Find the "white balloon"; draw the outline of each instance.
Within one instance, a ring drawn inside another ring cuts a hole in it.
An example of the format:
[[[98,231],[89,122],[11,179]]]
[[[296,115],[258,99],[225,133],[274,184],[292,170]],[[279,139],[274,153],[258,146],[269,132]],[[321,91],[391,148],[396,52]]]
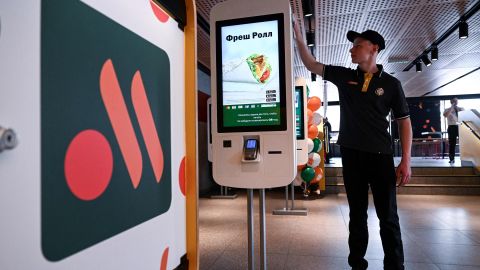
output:
[[[310,153],[309,155],[309,159],[307,163],[307,165],[311,166],[313,168],[317,167],[320,163],[321,159],[320,155],[317,153]]]
[[[313,124],[318,125],[322,122],[322,115],[321,117],[320,113],[316,112],[314,112],[312,118],[312,120]]]
[[[308,153],[312,152],[314,147],[314,144],[312,139],[308,138],[307,139],[307,145]]]

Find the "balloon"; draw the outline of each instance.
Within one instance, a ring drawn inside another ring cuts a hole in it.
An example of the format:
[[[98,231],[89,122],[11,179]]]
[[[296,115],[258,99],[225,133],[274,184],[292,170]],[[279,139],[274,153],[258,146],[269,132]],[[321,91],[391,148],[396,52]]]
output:
[[[308,138],[307,139],[308,153],[312,152],[312,151],[314,148],[314,143],[312,139]]]
[[[323,169],[321,167],[317,167],[313,170],[315,170],[315,175],[314,179],[311,180],[310,184],[314,184],[319,183],[323,176]]]
[[[307,110],[307,121],[309,125],[312,124],[313,117],[313,113],[312,110],[308,109]]]
[[[309,184],[310,184],[310,188],[313,184],[314,185],[319,183],[319,181],[315,176],[314,180],[313,178]]]
[[[312,139],[317,137],[318,135],[318,129],[316,125],[310,125],[308,128],[308,138]]]
[[[312,118],[313,119],[312,122],[314,125],[319,125],[322,121],[322,115],[321,117],[320,113],[316,112],[314,112]]]
[[[320,139],[316,138],[312,139],[312,140],[314,144],[313,151],[314,152],[318,152],[320,148],[321,143]]]
[[[304,182],[309,183],[315,176],[315,170],[312,168],[307,166],[307,167],[304,168],[301,173],[301,177]]]
[[[309,158],[307,163],[310,167],[314,168],[318,166],[320,164],[321,158],[319,154],[314,152],[309,154]]]
[[[317,179],[319,181],[323,178],[324,174],[323,169],[321,167],[317,167],[315,170],[316,174],[315,179]]]
[[[306,164],[302,164],[304,165],[297,165],[297,170],[301,171],[302,169],[306,167]]]
[[[320,98],[316,96],[312,96],[308,101],[307,104],[307,108],[313,111],[317,111],[321,106],[321,102]]]

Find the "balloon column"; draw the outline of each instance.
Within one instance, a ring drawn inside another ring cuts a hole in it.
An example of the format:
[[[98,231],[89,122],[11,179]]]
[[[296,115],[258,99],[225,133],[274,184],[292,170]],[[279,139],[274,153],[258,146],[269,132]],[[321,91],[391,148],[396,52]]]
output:
[[[298,167],[298,171],[297,178],[303,182],[304,190],[304,196],[307,197],[311,191],[319,191],[318,184],[323,177],[323,170],[321,166],[321,157],[320,153],[322,148],[322,141],[318,138],[319,132],[318,126],[322,123],[322,117],[317,111],[321,106],[321,102],[320,98],[316,96],[313,96],[308,99],[307,105],[308,133],[308,146],[309,158],[307,164]]]

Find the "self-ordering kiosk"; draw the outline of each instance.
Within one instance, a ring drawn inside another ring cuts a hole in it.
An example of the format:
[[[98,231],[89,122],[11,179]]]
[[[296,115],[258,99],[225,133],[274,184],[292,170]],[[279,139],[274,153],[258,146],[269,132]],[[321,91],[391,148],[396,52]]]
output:
[[[292,33],[290,4],[288,0],[244,1],[231,0],[217,4],[212,10],[210,16],[212,100],[212,154],[214,179],[219,185],[241,188],[258,189],[289,185],[296,175],[297,153],[295,111],[295,95],[292,74]]]
[[[297,157],[297,165],[305,165],[308,161],[308,145],[307,138],[308,130],[306,105],[307,97],[306,84],[305,79],[301,78],[296,79],[295,92],[295,109],[296,131]]]

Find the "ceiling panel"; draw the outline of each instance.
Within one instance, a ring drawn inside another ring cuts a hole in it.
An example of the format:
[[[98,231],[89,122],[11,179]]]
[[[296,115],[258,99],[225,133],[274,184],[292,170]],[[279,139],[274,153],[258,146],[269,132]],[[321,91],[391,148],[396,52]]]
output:
[[[396,62],[388,62],[383,64],[384,68],[385,71],[391,74],[396,74],[400,72],[409,64],[405,62],[394,63]],[[398,75],[395,75],[395,76],[396,77]]]
[[[464,77],[460,80],[455,81],[436,91],[428,96],[449,95],[461,95],[476,94],[480,93],[480,70],[477,70]],[[480,109],[480,104],[477,104],[477,108]]]
[[[404,84],[404,89],[409,89],[408,93],[405,95],[411,97],[421,96],[434,90],[458,78],[471,71],[473,69],[460,68],[456,69],[427,70],[421,73],[417,73]]]
[[[369,8],[370,10],[389,9],[393,9],[401,7],[411,6],[415,6],[419,5],[420,1],[416,0],[393,1],[376,0],[375,1],[371,1]]]
[[[390,51],[390,55],[388,59],[390,61],[405,61],[407,62],[406,66],[427,48],[431,45],[431,38],[425,37],[414,37],[408,38],[399,39],[396,44],[394,48]],[[387,45],[388,47],[388,42]]]
[[[439,54],[461,54],[470,50],[480,43],[480,32],[473,32],[469,31],[469,38],[465,39],[460,39],[457,31],[453,33],[445,40],[438,46]]]
[[[440,3],[427,4],[423,6],[420,12],[415,19],[409,26],[403,37],[408,38],[422,36],[432,37],[432,41],[436,39],[458,20],[462,13],[463,15],[467,8],[473,1],[440,1]]]
[[[441,69],[446,69],[453,68],[449,66],[449,64],[460,56],[459,54],[443,55],[439,53],[439,59],[436,61],[432,61],[432,65],[429,67],[422,67],[425,69],[436,69],[434,70]]]
[[[337,44],[339,45],[331,46],[321,46],[317,47],[318,55],[318,61],[325,64],[342,63],[344,66],[346,62],[350,60],[350,58],[349,54],[344,53],[348,52],[351,47],[351,44]]]
[[[360,31],[364,31],[364,29],[373,29],[378,32],[382,34],[385,39],[392,39],[396,37],[402,28],[406,21],[408,21],[411,15],[417,7],[407,7],[403,8],[388,9],[369,12],[367,18],[364,28]]]
[[[318,20],[319,25],[317,29],[319,34],[319,45],[333,45],[349,43],[346,37],[346,33],[350,30],[360,31],[357,29],[362,17],[362,13],[354,13],[354,14],[320,17]]]
[[[351,62],[349,52],[351,45],[345,37],[348,30],[363,31],[369,29],[377,30],[385,37],[387,48],[379,55],[378,60],[384,64],[385,71],[393,74],[403,83],[406,96],[419,96],[451,80],[459,77],[461,72],[467,72],[480,65],[480,11],[468,20],[470,37],[465,40],[458,40],[458,32],[454,33],[439,45],[439,60],[434,62],[430,67],[423,66],[424,72],[417,74],[414,67],[408,72],[403,72],[404,68],[416,58],[450,27],[468,10],[480,0],[392,0],[388,1],[380,0],[314,0],[316,12],[313,24],[316,32],[316,39],[315,56],[320,62],[356,68]],[[198,30],[198,49],[199,61],[209,66],[208,34]],[[216,4],[225,0],[196,0],[198,14],[208,21],[210,9]],[[301,76],[310,81],[310,74],[303,65],[299,58],[298,51],[295,51],[294,68],[294,76]],[[304,30],[303,14],[301,0],[290,0],[292,11]]]
[[[210,40],[209,33],[206,33],[203,29],[199,28],[197,28],[197,55],[198,61],[208,68],[210,68]]]
[[[480,52],[475,52],[471,53],[467,53],[463,54],[459,57],[450,63],[449,63],[447,67],[450,68],[461,68],[476,67],[480,67]]]
[[[308,79],[306,80],[310,80],[311,76],[309,71],[303,67],[294,67],[294,72],[295,76],[293,77],[302,77]]]
[[[344,1],[332,0],[318,0],[318,4],[317,8],[319,16],[325,16],[342,14],[346,14],[362,12],[366,9],[367,1],[361,0]]]

